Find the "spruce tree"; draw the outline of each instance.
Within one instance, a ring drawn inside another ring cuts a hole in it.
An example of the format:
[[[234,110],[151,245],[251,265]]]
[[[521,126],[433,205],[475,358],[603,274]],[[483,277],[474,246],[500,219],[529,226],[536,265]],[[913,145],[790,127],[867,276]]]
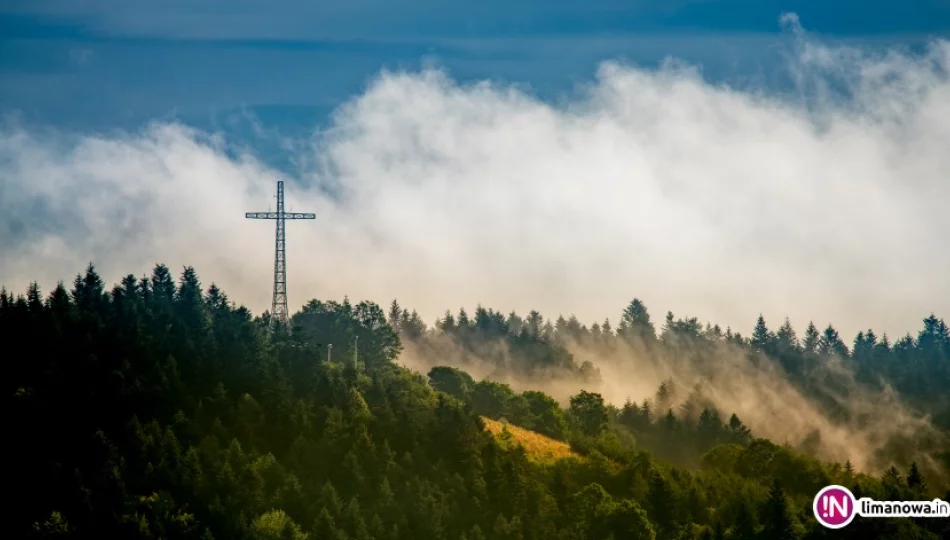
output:
[[[926,493],[927,487],[923,477],[919,470],[916,461],[912,462],[906,478],[907,485],[911,492],[919,496]]]
[[[751,340],[751,346],[755,349],[767,353],[771,353],[774,336],[767,327],[763,316],[760,314],[753,332]]]
[[[757,536],[757,525],[755,517],[746,501],[742,500],[739,504],[734,525],[729,536],[730,540],[756,540]]]
[[[785,493],[777,479],[773,479],[768,496],[763,509],[761,520],[764,526],[762,533],[764,537],[770,540],[792,540],[797,538]]]

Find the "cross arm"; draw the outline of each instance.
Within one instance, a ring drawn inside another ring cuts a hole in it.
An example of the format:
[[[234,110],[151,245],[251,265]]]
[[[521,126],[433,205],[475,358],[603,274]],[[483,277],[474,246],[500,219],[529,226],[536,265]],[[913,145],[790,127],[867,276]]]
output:
[[[245,214],[247,219],[278,219],[278,212],[250,212]],[[315,219],[315,214],[311,213],[282,213],[284,219]]]

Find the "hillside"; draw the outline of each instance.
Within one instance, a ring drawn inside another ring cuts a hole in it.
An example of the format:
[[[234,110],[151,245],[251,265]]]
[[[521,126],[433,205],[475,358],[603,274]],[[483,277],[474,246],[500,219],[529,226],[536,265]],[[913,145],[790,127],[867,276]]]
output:
[[[481,419],[486,429],[498,440],[502,447],[512,449],[520,445],[524,448],[526,454],[531,461],[542,464],[551,464],[561,459],[571,457],[580,458],[580,455],[572,451],[569,444],[517,426],[506,422],[497,421],[481,415]]]
[[[704,441],[702,467],[686,467],[634,445],[627,426],[643,416],[642,408],[615,413],[597,393],[579,392],[565,409],[541,391],[522,392],[448,368],[434,369],[426,376],[394,364],[403,341],[377,304],[311,300],[284,329],[235,305],[217,286],[203,287],[193,269],[187,267],[177,281],[159,264],[148,278],[128,276],[110,290],[91,266],[67,288],[61,285],[45,296],[35,284],[22,296],[0,293],[0,341],[10,345],[2,387],[10,446],[4,538],[86,538],[232,540],[709,540],[803,540],[828,536],[810,514],[810,502],[820,488],[831,483],[847,485],[857,494],[893,500],[921,498],[929,487],[917,469],[874,477],[834,463],[824,463],[751,435],[739,421],[726,423],[710,412],[698,428],[669,415],[649,429],[676,429],[680,441]],[[834,538],[935,540],[950,532],[940,520],[857,520]],[[499,445],[496,420],[504,416],[526,429],[508,427],[512,440]],[[338,343],[330,362],[323,344]],[[532,338],[532,347],[545,348],[547,341]],[[359,356],[347,349],[358,338]],[[556,459],[575,452],[585,459]]]

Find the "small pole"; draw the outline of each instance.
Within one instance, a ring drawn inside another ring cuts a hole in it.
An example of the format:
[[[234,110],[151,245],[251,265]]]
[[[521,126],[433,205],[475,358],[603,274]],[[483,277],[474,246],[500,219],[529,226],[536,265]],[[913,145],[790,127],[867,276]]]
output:
[[[328,363],[332,362],[331,361],[331,356],[333,344],[329,344],[327,345],[328,355]]]

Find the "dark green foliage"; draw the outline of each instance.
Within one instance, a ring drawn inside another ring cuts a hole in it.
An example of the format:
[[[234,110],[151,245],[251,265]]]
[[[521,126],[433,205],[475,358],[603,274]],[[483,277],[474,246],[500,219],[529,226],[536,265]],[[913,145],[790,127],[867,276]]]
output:
[[[472,408],[478,414],[494,418],[500,418],[507,415],[510,408],[509,404],[515,399],[515,394],[508,385],[487,380],[483,380],[475,385],[472,397]]]
[[[634,299],[623,312],[620,323],[617,330],[617,335],[628,341],[639,340],[645,344],[651,344],[656,338],[655,328],[652,322],[647,308],[640,299]]]
[[[926,483],[917,466],[916,462],[912,462],[911,466],[908,472],[907,479],[907,486],[918,499],[922,499],[923,494],[925,494],[927,488]]]
[[[798,537],[792,519],[786,497],[779,481],[773,480],[768,497],[761,513],[762,521],[764,525],[762,533],[764,537],[773,540],[793,540]]]
[[[604,401],[600,394],[583,391],[579,394],[571,398],[569,411],[572,419],[576,424],[579,430],[585,435],[595,437],[601,433],[607,426],[608,416]]]
[[[753,514],[747,501],[739,501],[733,526],[728,537],[731,540],[755,540],[757,536],[756,518]]]
[[[755,349],[768,353],[772,352],[774,343],[776,339],[775,335],[772,334],[767,327],[763,316],[761,314],[758,319],[751,338],[750,345]]]
[[[126,277],[109,291],[91,264],[71,285],[56,287],[45,299],[34,283],[22,298],[0,293],[0,339],[8,345],[3,383],[11,453],[5,538],[51,538],[341,540],[536,540],[721,538],[817,538],[823,533],[804,510],[822,484],[847,481],[868,492],[904,497],[927,492],[926,472],[911,465],[905,479],[895,468],[878,480],[846,468],[825,465],[765,440],[755,439],[738,418],[697,398],[674,410],[676,389],[666,384],[655,400],[612,408],[596,393],[580,392],[566,410],[540,391],[514,392],[509,386],[488,380],[476,382],[462,370],[438,366],[425,377],[394,364],[405,339],[424,349],[432,334],[417,315],[394,302],[387,316],[377,304],[312,301],[292,318],[292,328],[269,328],[269,321],[235,305],[213,284],[204,289],[194,269],[184,268],[177,282],[168,268],[159,264],[147,278]],[[534,311],[524,319],[478,307],[472,319],[464,311],[439,321],[437,327],[473,352],[502,339],[524,374],[551,370],[594,377],[597,371],[576,363],[563,345],[569,340],[615,352],[625,346],[605,323],[587,329],[571,317],[553,324]],[[856,342],[853,361],[867,362],[867,374],[887,372],[890,354],[912,359],[932,379],[946,375],[948,336],[943,322],[931,316],[920,336],[893,345],[866,332]],[[682,348],[697,338],[745,344],[742,337],[670,315],[658,341],[645,306],[635,299],[621,318],[619,334],[630,346]],[[523,449],[502,447],[483,430],[478,414],[500,419],[570,442],[584,457],[540,466]],[[788,324],[775,333],[753,332],[752,346],[790,357],[785,369],[798,370],[822,353],[850,355],[831,328],[820,336],[812,326],[801,345]],[[927,538],[944,532],[906,519],[858,531],[861,538]],[[893,379],[904,385],[911,375],[898,371]]]
[[[521,394],[527,404],[530,418],[522,425],[527,428],[556,439],[565,440],[568,434],[568,425],[564,413],[556,401],[542,392],[528,391]]]
[[[664,537],[671,537],[676,528],[677,518],[678,501],[668,479],[659,471],[654,469],[650,474],[648,482],[649,488],[647,500],[648,506],[648,514]]]
[[[431,369],[428,374],[429,381],[433,388],[446,393],[462,400],[466,400],[470,397],[476,386],[475,381],[466,373],[456,368],[442,366],[438,366]]]

